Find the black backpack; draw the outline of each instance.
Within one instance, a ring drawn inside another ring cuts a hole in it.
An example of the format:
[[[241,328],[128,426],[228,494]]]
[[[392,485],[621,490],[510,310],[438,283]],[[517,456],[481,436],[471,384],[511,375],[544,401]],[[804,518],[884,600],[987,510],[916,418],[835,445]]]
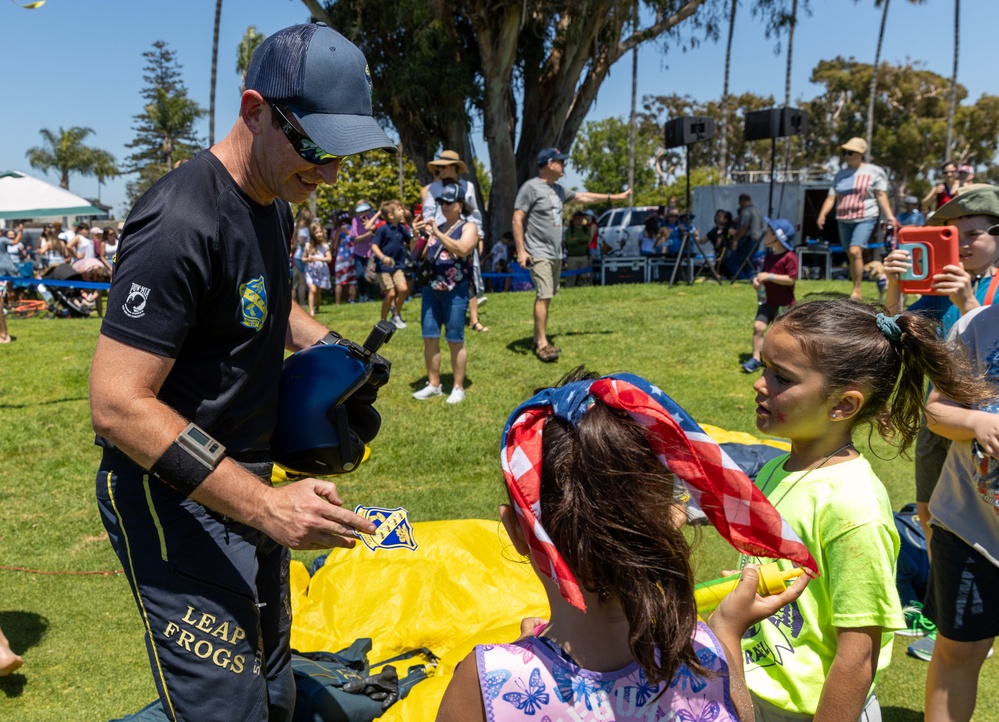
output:
[[[900,548],[897,564],[896,583],[901,603],[905,605],[911,602],[923,602],[926,591],[930,568],[927,541],[917,513],[915,503],[908,503],[900,510],[894,513],[894,522],[900,538]]]

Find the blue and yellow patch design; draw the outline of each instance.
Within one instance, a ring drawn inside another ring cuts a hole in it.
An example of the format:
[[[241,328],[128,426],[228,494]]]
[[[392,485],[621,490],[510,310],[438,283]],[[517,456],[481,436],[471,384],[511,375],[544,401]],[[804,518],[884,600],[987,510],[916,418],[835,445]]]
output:
[[[266,288],[263,275],[238,286],[241,302],[241,325],[259,332],[268,314]]]
[[[414,552],[418,546],[413,533],[413,528],[408,518],[408,511],[400,507],[392,509],[359,505],[354,509],[355,513],[375,523],[376,527],[375,533],[371,535],[359,532],[354,533],[370,550],[375,551],[379,548],[386,549],[408,549]]]

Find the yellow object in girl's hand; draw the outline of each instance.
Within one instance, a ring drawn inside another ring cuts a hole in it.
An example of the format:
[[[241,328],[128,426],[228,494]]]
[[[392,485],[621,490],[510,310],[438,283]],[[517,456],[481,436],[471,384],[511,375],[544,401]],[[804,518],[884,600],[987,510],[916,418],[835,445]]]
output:
[[[735,574],[695,585],[695,598],[698,612],[702,617],[714,610],[726,596],[734,590],[739,582],[741,575]],[[758,567],[759,573],[759,580],[756,592],[763,596],[768,596],[781,593],[786,589],[786,583],[800,576],[803,572],[798,566],[787,570],[780,570],[777,562],[772,562]]]

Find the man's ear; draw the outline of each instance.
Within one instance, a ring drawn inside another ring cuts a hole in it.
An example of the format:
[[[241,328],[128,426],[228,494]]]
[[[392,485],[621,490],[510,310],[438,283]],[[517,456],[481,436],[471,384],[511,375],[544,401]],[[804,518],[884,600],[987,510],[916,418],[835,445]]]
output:
[[[499,508],[500,518],[517,552],[523,556],[529,556],[529,548],[518,518],[516,512],[511,505],[503,504]]]
[[[859,412],[865,401],[864,393],[855,388],[847,388],[839,393],[838,399],[829,412],[830,418],[834,421],[850,420]]]
[[[240,112],[240,117],[253,135],[259,135],[265,127],[265,123],[270,123],[270,107],[260,94],[254,90],[246,90],[241,97]]]

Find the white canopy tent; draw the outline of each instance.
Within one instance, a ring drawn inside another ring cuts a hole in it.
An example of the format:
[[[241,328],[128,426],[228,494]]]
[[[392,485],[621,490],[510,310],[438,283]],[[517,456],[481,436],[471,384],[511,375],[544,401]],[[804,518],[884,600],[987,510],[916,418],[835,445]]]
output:
[[[0,219],[36,219],[62,217],[102,215],[104,210],[93,205],[88,200],[57,186],[17,171],[0,172]]]

